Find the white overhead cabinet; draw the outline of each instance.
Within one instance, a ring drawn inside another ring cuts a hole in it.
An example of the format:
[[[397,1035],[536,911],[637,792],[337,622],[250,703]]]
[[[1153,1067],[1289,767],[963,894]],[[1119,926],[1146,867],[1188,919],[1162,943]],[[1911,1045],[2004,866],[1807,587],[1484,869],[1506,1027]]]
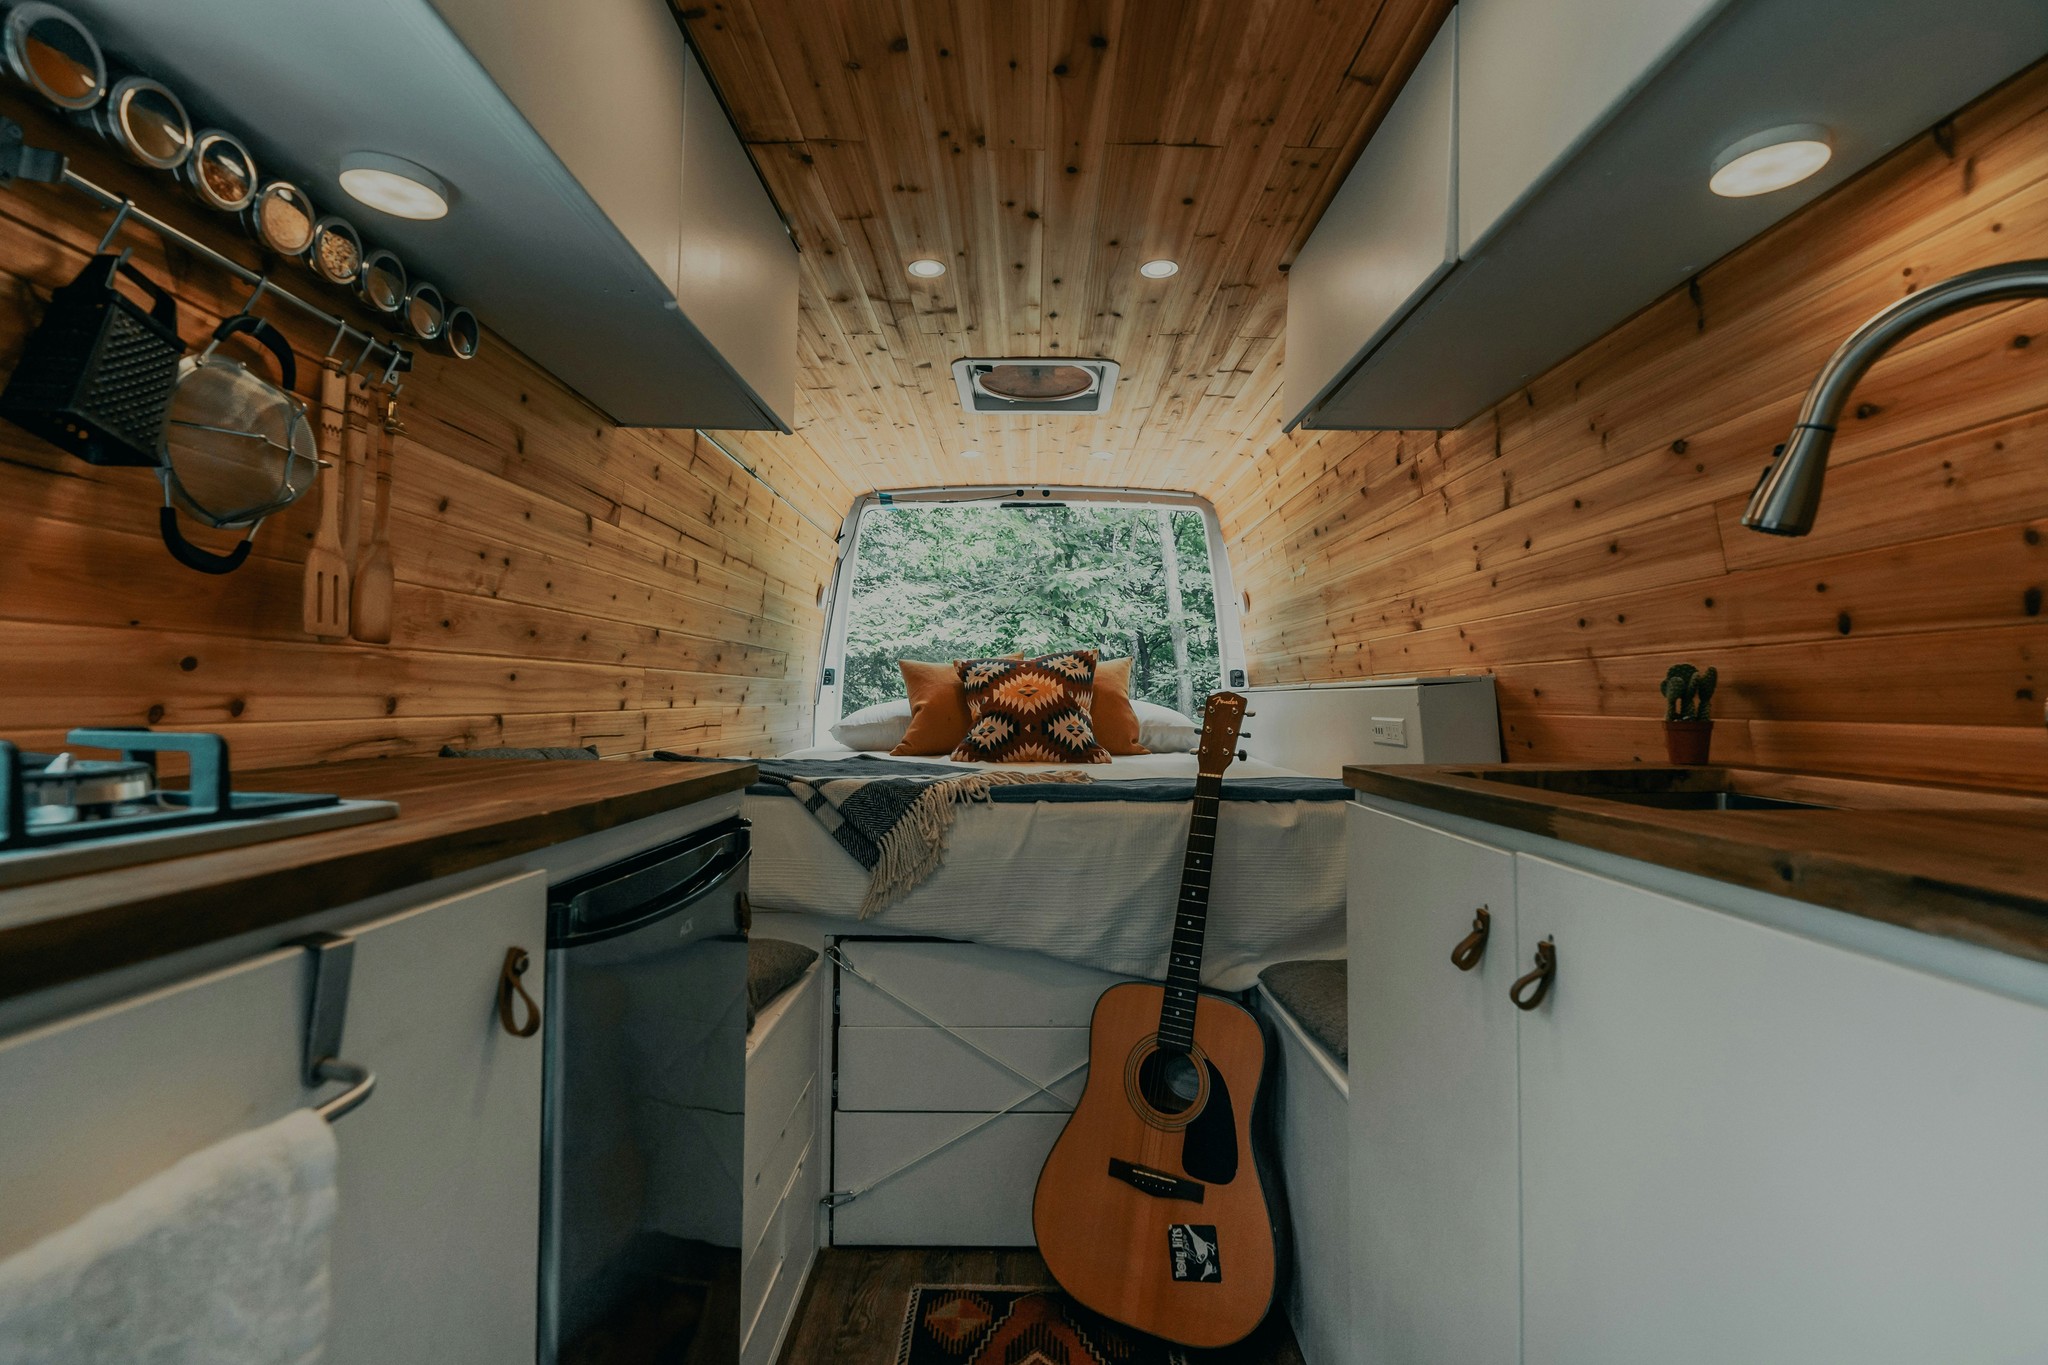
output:
[[[1462,0],[1455,11],[1455,78],[1433,70],[1446,40],[1432,47],[1303,249],[1289,284],[1286,402],[1296,424],[1327,429],[1440,429],[1461,425],[1759,233],[2048,51],[2048,7],[2037,0]],[[1834,156],[1818,174],[1789,188],[1748,198],[1720,198],[1707,188],[1716,156],[1746,137],[1796,124],[1825,127]],[[1413,117],[1448,85],[1455,90],[1453,155],[1449,169],[1414,147]],[[1413,219],[1444,204],[1447,178],[1453,219],[1448,260],[1418,273]],[[1393,308],[1382,303],[1395,289],[1360,292],[1382,278],[1409,289]]]
[[[1394,328],[1457,261],[1456,118],[1458,10],[1452,11],[1290,270],[1288,315],[1286,380],[1289,399],[1309,389],[1320,399],[1347,375],[1362,354]]]
[[[1617,873],[1566,864],[1584,851],[1503,831],[1503,846],[1391,812],[1362,806],[1352,813],[1352,1110],[1360,1359],[1542,1365],[1723,1365],[1727,1362],[2015,1362],[2040,1359],[2048,1334],[2048,1190],[2039,1149],[2048,1124],[2048,967],[1730,888],[1727,908],[1643,884],[1699,882],[1594,854]],[[1546,940],[1555,947],[1555,979],[1535,1009],[1515,1010],[1507,992]],[[1449,959],[1482,904],[1493,928],[1482,962],[1462,972]],[[1923,950],[1936,971],[1900,959]]]
[[[641,424],[787,428],[794,405],[798,277],[795,247],[754,166],[665,0],[583,0],[575,5],[538,0],[432,0],[442,17],[646,267],[646,289],[612,299],[614,308],[664,312],[676,347],[693,342],[701,356],[658,374],[614,344],[585,359],[571,381],[622,420]]]
[[[1462,0],[1457,11],[1464,31],[1457,69],[1464,87],[1457,110],[1458,253],[1467,255],[1582,144],[1608,113],[1631,97],[1725,0]]]

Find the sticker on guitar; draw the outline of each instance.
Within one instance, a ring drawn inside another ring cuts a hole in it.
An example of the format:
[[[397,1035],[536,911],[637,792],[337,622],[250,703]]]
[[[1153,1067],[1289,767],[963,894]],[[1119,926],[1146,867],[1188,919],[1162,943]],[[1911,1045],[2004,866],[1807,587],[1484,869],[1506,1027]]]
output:
[[[1220,1258],[1215,1225],[1172,1224],[1168,1227],[1172,1278],[1176,1281],[1221,1282]]]

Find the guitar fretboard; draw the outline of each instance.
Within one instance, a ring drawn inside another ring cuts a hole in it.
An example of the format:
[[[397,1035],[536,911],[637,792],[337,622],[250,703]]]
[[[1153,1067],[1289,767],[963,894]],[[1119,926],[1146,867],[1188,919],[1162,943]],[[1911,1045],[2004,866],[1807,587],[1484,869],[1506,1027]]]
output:
[[[1175,914],[1159,1033],[1160,1049],[1185,1053],[1192,1048],[1215,848],[1222,779],[1221,775],[1197,777],[1182,878]]]

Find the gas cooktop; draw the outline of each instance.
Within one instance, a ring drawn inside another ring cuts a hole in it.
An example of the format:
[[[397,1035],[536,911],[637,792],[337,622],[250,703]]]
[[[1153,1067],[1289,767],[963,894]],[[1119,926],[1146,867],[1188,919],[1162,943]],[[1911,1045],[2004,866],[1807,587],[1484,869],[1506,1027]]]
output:
[[[28,753],[0,740],[0,888],[391,818],[398,810],[392,802],[344,800],[336,796],[233,791],[226,741],[219,735],[113,728],[72,730],[65,739],[72,746],[117,752],[118,758]],[[158,758],[167,752],[186,755],[190,769],[184,788],[168,787],[159,780]]]

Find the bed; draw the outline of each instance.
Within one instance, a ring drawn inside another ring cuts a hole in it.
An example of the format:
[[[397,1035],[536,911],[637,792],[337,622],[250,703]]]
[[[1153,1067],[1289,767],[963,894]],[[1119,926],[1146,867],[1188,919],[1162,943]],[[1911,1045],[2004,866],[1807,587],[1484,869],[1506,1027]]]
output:
[[[773,788],[750,788],[742,810],[754,826],[753,901],[757,908],[847,920],[845,931],[932,935],[1033,952],[1127,976],[1162,977],[1186,839],[1194,754],[1160,753],[1120,758],[1085,769],[1093,782],[1079,786],[995,788],[989,801],[959,809],[941,865],[925,881],[865,920],[858,918],[869,877],[800,802]],[[1248,990],[1262,967],[1279,960],[1341,957],[1344,949],[1344,789],[1339,782],[1302,778],[1254,760],[1233,765],[1226,779],[1203,979],[1216,990]],[[785,755],[791,761],[841,762],[856,756],[850,749],[819,746]],[[979,765],[921,758],[904,763],[1033,772],[1024,765]]]

